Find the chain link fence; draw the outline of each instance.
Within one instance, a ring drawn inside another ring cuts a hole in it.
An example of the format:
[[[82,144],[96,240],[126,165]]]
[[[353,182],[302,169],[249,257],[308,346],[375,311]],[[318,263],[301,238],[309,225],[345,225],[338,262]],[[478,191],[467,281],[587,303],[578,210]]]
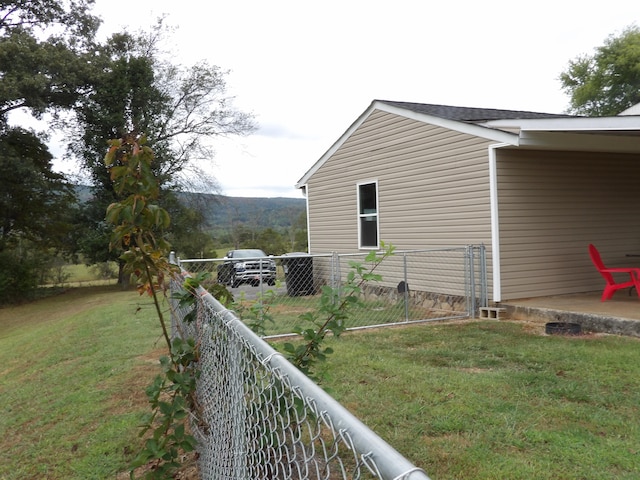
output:
[[[200,476],[203,480],[290,479],[343,479],[428,480],[428,476],[421,469],[417,468],[358,420],[253,332],[230,311],[226,309],[203,289],[199,287],[196,306],[179,308],[177,300],[172,300],[173,334],[196,339],[200,351],[199,368],[201,372],[197,387],[198,413],[193,416],[192,430],[198,442],[198,459]],[[187,323],[183,320],[192,308],[196,308],[196,320]],[[173,280],[171,287],[173,292],[180,289],[180,280]]]
[[[360,305],[352,311],[347,328],[352,329],[394,324],[474,317],[478,308],[487,306],[486,250],[483,245],[462,247],[424,250],[398,251],[379,265],[376,272],[382,274],[382,281],[365,286]],[[238,259],[179,259],[180,265],[192,274],[210,272],[209,282],[226,284],[234,297],[233,312],[247,323],[261,321],[265,337],[289,334],[300,324],[300,315],[315,310],[322,286],[340,288],[352,268],[352,262],[366,265],[364,253],[310,255],[302,253],[294,253],[275,257]]]

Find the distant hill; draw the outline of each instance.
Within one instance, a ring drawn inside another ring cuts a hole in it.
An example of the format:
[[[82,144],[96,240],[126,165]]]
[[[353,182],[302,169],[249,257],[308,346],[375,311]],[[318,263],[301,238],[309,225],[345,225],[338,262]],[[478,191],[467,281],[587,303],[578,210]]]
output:
[[[202,193],[184,193],[178,193],[178,197],[183,203],[205,213],[206,227],[211,230],[227,230],[234,225],[242,224],[253,230],[262,230],[266,228],[272,228],[278,231],[286,229],[294,223],[306,209],[306,202],[304,198],[288,198],[284,197],[268,198],[236,197]],[[76,192],[81,202],[90,201],[92,196],[90,187],[80,185],[76,187]]]
[[[254,230],[262,230],[269,227],[278,230],[286,229],[294,223],[306,209],[306,202],[304,198],[288,198],[284,197],[268,198],[233,197],[211,194],[195,193],[181,193],[180,197],[182,201],[204,212],[207,226],[215,231],[220,228],[226,229],[233,225],[242,224]]]

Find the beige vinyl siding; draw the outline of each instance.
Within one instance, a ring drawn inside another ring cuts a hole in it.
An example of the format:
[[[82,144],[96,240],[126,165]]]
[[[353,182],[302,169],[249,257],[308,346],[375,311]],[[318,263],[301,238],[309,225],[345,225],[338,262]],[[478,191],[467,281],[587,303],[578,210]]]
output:
[[[308,180],[310,253],[325,253],[330,252],[349,253],[358,252],[357,183],[369,181],[378,181],[378,207],[380,239],[386,243],[392,243],[400,250],[406,250],[456,246],[483,243],[490,247],[490,211],[487,140],[383,112],[375,111],[360,126]]]
[[[500,150],[497,159],[500,230],[502,299],[506,300],[525,297],[584,292],[602,289],[603,281],[588,258],[587,245],[592,242],[600,250],[604,261],[612,266],[631,265],[640,266],[640,259],[625,258],[625,253],[640,252],[640,223],[638,189],[640,182],[640,163],[635,155],[590,153]]]

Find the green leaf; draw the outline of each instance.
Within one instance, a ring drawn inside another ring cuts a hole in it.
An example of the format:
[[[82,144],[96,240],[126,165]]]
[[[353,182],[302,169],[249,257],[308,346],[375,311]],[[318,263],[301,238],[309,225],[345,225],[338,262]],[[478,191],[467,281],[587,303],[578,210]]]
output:
[[[106,216],[106,220],[108,223],[115,224],[119,223],[119,218],[121,210],[122,212],[123,205],[119,203],[111,203],[107,209]]]
[[[365,261],[368,262],[375,262],[377,259],[377,252],[375,251],[370,251],[365,258]]]

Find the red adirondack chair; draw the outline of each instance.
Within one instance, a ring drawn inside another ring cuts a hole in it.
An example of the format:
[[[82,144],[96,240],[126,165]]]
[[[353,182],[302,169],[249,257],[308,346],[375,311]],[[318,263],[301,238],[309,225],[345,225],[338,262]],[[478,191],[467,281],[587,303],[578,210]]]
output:
[[[640,268],[608,268],[604,265],[598,250],[594,245],[590,244],[589,247],[589,252],[591,259],[595,266],[606,282],[601,301],[611,299],[615,291],[626,288],[635,288],[640,298]],[[629,275],[630,280],[621,283],[617,283],[612,274],[616,273],[625,273]]]

